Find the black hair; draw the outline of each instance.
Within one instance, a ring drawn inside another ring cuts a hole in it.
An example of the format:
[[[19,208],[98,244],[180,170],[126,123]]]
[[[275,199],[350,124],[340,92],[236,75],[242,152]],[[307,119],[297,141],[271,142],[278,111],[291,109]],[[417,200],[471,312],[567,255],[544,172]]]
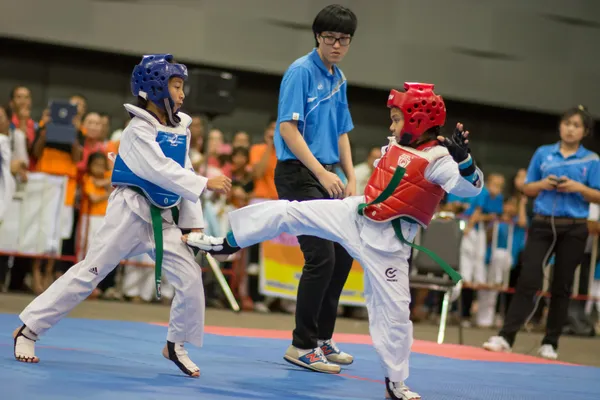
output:
[[[23,85],[16,85],[10,90],[9,97],[10,100],[14,100],[15,95],[17,90],[21,88],[26,88],[29,92],[30,90],[27,86]]]
[[[87,170],[89,171],[93,162],[97,159],[101,159],[105,162],[105,166],[106,166],[108,170],[108,160],[106,156],[103,152],[95,152],[90,155],[89,155],[87,163]]]
[[[333,4],[325,7],[318,13],[313,22],[312,28],[317,48],[319,45],[317,36],[323,32],[337,32],[350,35],[352,38],[357,28],[357,17],[350,9],[337,4]]]
[[[241,154],[248,159],[249,159],[249,151],[247,148],[243,147],[237,147],[233,148],[230,156],[232,160],[234,156],[238,154]]]
[[[412,143],[408,145],[409,147],[416,148],[421,145],[438,139],[436,138],[441,135],[441,126],[435,126],[430,128],[419,137]],[[401,145],[403,140],[404,135],[410,136],[405,133],[401,139]]]
[[[82,99],[87,103],[88,101],[87,97],[83,95],[80,93],[75,93],[70,96],[70,98],[77,97],[81,98]]]
[[[267,122],[266,126],[268,127],[271,123],[276,123],[277,121],[277,116],[275,115],[270,115],[268,119],[267,118]]]
[[[9,122],[11,121],[13,113],[12,114],[12,109],[7,105],[0,105],[0,107],[5,113]]]
[[[578,107],[573,107],[567,110],[563,113],[561,117],[560,122],[566,121],[575,115],[579,115],[582,119],[585,133],[583,134],[587,135],[593,132],[594,126],[594,120],[590,113],[587,111],[587,107],[581,105],[576,106]]]

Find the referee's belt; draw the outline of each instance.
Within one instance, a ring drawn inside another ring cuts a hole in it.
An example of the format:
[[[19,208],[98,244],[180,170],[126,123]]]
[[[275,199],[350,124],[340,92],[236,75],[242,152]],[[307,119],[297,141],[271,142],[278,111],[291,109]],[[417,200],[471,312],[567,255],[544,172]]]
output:
[[[533,220],[541,222],[552,223],[560,225],[582,224],[587,222],[587,218],[581,218],[559,217],[554,217],[538,214],[533,215]]]
[[[298,165],[302,166],[306,168],[307,168],[301,161],[294,159],[293,160],[289,160],[279,161],[282,163]],[[321,162],[321,164],[327,171],[332,172],[334,171],[335,167],[336,164],[322,164]]]

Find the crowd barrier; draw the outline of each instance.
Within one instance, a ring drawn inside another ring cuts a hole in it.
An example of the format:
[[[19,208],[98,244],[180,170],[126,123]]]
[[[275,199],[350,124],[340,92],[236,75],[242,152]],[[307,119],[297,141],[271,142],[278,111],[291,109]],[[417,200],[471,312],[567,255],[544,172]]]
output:
[[[0,226],[0,254],[5,256],[60,260],[75,263],[81,259],[88,245],[86,237],[91,225],[86,210],[79,210],[74,255],[61,255],[62,242],[70,235],[65,235],[65,224],[69,222],[65,217],[64,200],[68,178],[40,173],[30,173],[28,183],[21,186],[8,208],[3,222]],[[284,234],[277,238],[264,242],[261,247],[261,257],[260,290],[264,295],[288,299],[295,299],[303,264],[303,257],[295,237]],[[365,305],[362,267],[355,261],[339,301],[341,305],[361,306]],[[245,289],[247,255],[245,252],[233,262],[232,268],[221,268],[222,273],[229,277],[229,285],[236,298],[244,300],[247,296]],[[515,292],[509,285],[510,267],[502,271],[502,280],[499,282],[487,272],[487,281],[463,281],[463,287],[478,290],[491,290],[508,293]],[[593,236],[592,259],[589,275],[589,287],[586,295],[579,295],[580,266],[577,270],[572,299],[600,301],[600,298],[590,295],[597,258],[598,236]],[[498,250],[498,228],[500,221],[492,222],[492,257]],[[154,264],[123,260],[120,264],[154,268]],[[508,250],[510,254],[515,230],[512,223],[509,228]],[[546,279],[541,295],[548,296]],[[205,264],[199,256],[199,264]],[[465,222],[461,221],[463,230]],[[419,241],[418,234],[415,242]]]
[[[90,220],[89,210],[79,209],[75,235],[75,247],[73,255],[63,254],[63,244],[72,234],[73,220],[68,218],[69,214],[73,215],[73,210],[64,206],[67,187],[67,177],[38,173],[30,173],[26,184],[20,185],[0,225],[0,256],[62,261],[76,263],[83,258],[89,245],[88,241],[89,231],[94,225]],[[231,262],[231,268],[219,268],[222,274],[228,277],[229,281],[227,288],[223,287],[222,280],[219,282],[225,292],[230,288],[235,298],[245,297],[245,292],[240,292],[240,283],[246,280],[245,258],[244,251],[241,255]],[[204,254],[198,254],[197,259],[203,270],[219,274],[209,263]],[[126,265],[154,268],[154,264],[122,259],[119,265]],[[11,275],[10,270],[15,260],[9,260],[9,271],[6,275],[3,287],[6,291]],[[237,302],[231,306],[236,310]]]

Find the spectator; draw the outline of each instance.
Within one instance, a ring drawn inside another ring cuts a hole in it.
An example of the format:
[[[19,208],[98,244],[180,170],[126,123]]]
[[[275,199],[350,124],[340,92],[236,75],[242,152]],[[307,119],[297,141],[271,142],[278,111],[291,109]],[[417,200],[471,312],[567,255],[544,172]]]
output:
[[[6,209],[11,202],[16,188],[16,184],[13,176],[16,171],[11,160],[12,156],[11,152],[10,141],[8,134],[8,119],[5,112],[0,112],[0,223],[2,222]]]
[[[102,125],[101,136],[101,141],[106,142],[110,141],[111,129],[111,118],[109,114],[105,113],[100,113],[101,125]]]
[[[28,152],[32,152],[32,147],[35,139],[38,126],[31,117],[32,100],[29,88],[20,85],[13,88],[10,93],[10,101],[9,105],[12,112],[11,122],[14,127],[24,133],[27,139],[27,146]],[[29,169],[34,170],[36,160],[33,156],[29,164]]]
[[[503,212],[497,224],[488,226],[487,233],[490,239],[486,255],[487,273],[487,283],[493,285],[499,285],[503,282],[505,273],[514,268],[516,262],[525,242],[525,235],[528,222],[526,212],[527,197],[523,195],[517,197],[513,196],[504,201]],[[477,296],[478,300],[477,323],[479,327],[489,328],[493,326],[498,294],[498,290],[479,290]]]
[[[202,118],[195,114],[192,118],[192,122],[189,128],[190,132],[190,149],[189,151],[190,157],[194,170],[199,171],[202,165],[204,157],[204,126]]]
[[[234,134],[231,144],[232,148],[240,147],[248,149],[250,148],[250,141],[251,143],[250,137],[248,133],[244,131],[239,131]]]
[[[14,127],[14,126],[11,122],[12,116],[10,107],[6,106],[0,106],[0,134],[7,135],[11,156],[10,160],[12,173],[20,182],[27,182],[27,170],[29,163],[29,158],[27,148],[27,142],[26,135],[19,129]]]
[[[85,255],[87,248],[104,217],[108,203],[109,196],[112,191],[111,179],[105,176],[109,170],[108,160],[105,154],[101,152],[94,152],[88,158],[86,171],[83,177],[81,211],[81,218],[82,224],[80,227],[81,240],[80,238],[80,253],[77,258],[82,259]]]
[[[70,103],[77,106],[77,113],[73,121],[74,124],[77,129],[80,130],[83,119],[87,112],[87,98],[80,94],[76,94],[70,97]]]
[[[64,206],[60,223],[63,242],[62,249],[62,255],[75,255],[75,229],[76,223],[75,202],[77,190],[77,163],[81,160],[82,154],[83,135],[80,131],[76,140],[73,144],[47,143],[45,126],[50,120],[49,112],[45,109],[32,149],[32,156],[38,160],[36,168],[39,172],[55,175],[64,176],[68,179]],[[41,275],[40,269],[42,260],[36,258],[33,263],[33,281],[32,288],[36,294],[41,293],[47,285],[51,283],[51,275],[54,268],[55,260],[49,259],[46,267],[45,280],[35,278]],[[66,271],[73,263],[61,262],[61,267],[59,273]]]
[[[248,194],[252,192],[254,184],[253,182],[252,175],[249,164],[249,152],[248,148],[242,147],[234,147],[231,157],[231,175],[232,181],[237,183]]]
[[[81,160],[78,162],[77,167],[80,174],[84,174],[88,167],[88,159],[91,154],[98,152],[106,153],[106,145],[103,139],[103,130],[104,128],[100,114],[94,112],[90,112],[83,117],[81,128],[81,134],[83,138],[83,143]]]

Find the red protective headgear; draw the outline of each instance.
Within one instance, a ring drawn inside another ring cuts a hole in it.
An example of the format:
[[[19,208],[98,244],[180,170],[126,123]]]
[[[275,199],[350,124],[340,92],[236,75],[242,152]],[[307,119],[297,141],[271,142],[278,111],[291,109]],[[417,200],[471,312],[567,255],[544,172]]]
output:
[[[404,82],[405,93],[394,90],[391,90],[387,104],[388,108],[398,107],[402,112],[404,117],[404,124],[400,137],[402,142],[410,143],[414,141],[430,128],[437,126],[443,126],[446,119],[446,109],[442,97],[433,92],[434,84],[418,83],[412,83]]]

